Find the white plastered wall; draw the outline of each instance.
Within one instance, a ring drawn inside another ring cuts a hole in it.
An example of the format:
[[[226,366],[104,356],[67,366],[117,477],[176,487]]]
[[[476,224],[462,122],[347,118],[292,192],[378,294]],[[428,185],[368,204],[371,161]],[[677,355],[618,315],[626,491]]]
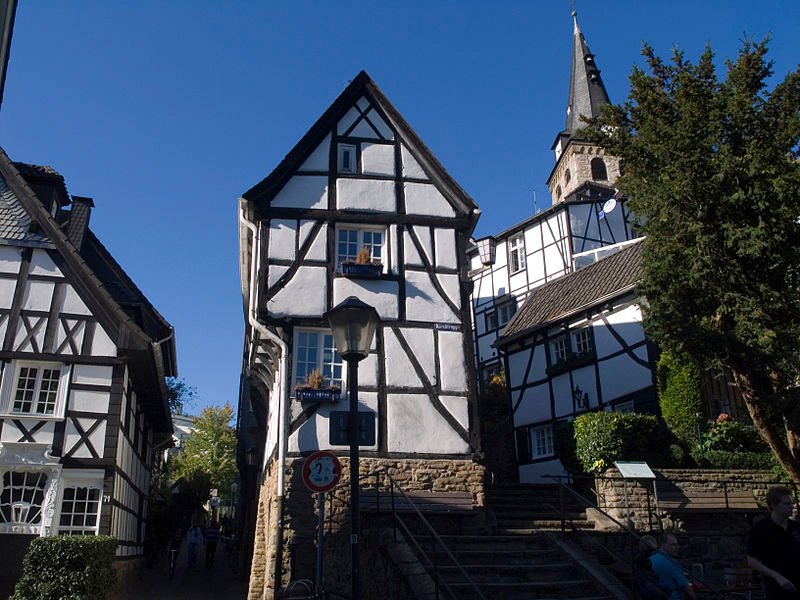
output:
[[[427,396],[422,394],[389,394],[387,400],[387,444],[389,452],[414,453],[430,453],[459,454],[468,452],[469,446],[434,407]],[[467,410],[466,401],[464,401],[458,419],[465,423]]]
[[[288,281],[287,285],[275,294],[270,300],[267,307],[270,313],[275,317],[296,316],[317,316],[323,314],[326,310],[326,285],[327,275],[325,267],[303,266],[298,268],[293,277]],[[270,269],[270,278],[272,275],[272,269]]]
[[[407,214],[447,217],[456,217],[455,211],[448,201],[444,197],[435,186],[423,183],[405,182],[404,187],[406,210]]]
[[[394,212],[396,209],[395,182],[390,180],[375,180],[351,178],[339,178],[336,183],[337,193],[337,208],[341,210],[356,209],[377,212]]]
[[[338,277],[333,281],[333,300],[334,306],[351,296],[355,296],[374,307],[381,319],[394,320],[398,319],[398,299],[399,285],[397,281],[377,280],[361,280]]]
[[[327,184],[328,180],[327,176],[305,175],[296,175],[291,178],[271,202],[272,207],[304,208],[323,209],[327,208],[328,201]]]
[[[427,273],[417,272],[406,272],[406,313],[409,320],[414,320],[430,322],[459,323],[460,317],[444,301]],[[457,275],[438,274],[436,277],[447,298],[456,306],[460,306],[460,287]]]

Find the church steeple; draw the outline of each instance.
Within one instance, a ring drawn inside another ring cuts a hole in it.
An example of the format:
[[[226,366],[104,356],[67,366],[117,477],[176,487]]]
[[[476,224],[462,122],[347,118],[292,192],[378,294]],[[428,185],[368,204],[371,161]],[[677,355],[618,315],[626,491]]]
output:
[[[590,51],[578,24],[577,14],[574,10],[572,14],[574,23],[572,57],[569,92],[565,132],[571,135],[585,126],[580,117],[594,117],[599,116],[601,106],[610,104],[610,100],[600,76],[600,71],[597,67],[594,56]]]
[[[569,93],[565,128],[558,133],[552,147],[555,154],[556,164],[547,182],[551,191],[553,204],[563,201],[590,181],[604,187],[612,185],[619,173],[619,164],[616,157],[605,156],[603,149],[589,143],[577,135],[578,131],[586,126],[581,117],[598,117],[602,106],[610,104],[610,100],[600,75],[600,71],[578,24],[576,11],[573,11],[573,38]]]

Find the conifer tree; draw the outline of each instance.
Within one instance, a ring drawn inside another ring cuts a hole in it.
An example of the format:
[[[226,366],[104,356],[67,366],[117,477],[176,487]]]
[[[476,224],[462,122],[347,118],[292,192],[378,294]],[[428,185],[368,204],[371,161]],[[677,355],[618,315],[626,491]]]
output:
[[[657,345],[675,355],[687,354],[707,370],[728,367],[745,400],[751,419],[786,472],[800,485],[800,161],[800,70],[794,70],[769,91],[772,63],[767,58],[768,39],[758,43],[744,40],[736,61],[728,61],[724,80],[718,79],[710,47],[693,64],[677,49],[669,62],[660,59],[648,45],[643,48],[647,69],[634,68],[630,77],[631,91],[626,104],[610,107],[590,124],[590,135],[623,161],[624,175],[617,181],[646,233],[643,280],[640,289],[647,301],[645,328]]]

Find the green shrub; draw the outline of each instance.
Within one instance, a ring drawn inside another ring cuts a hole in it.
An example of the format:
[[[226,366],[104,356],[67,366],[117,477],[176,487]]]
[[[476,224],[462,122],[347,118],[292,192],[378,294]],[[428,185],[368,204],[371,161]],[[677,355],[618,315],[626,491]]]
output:
[[[612,466],[615,460],[645,460],[657,466],[669,465],[667,450],[672,440],[668,430],[655,416],[632,413],[596,412],[579,415],[574,422],[577,456],[586,472],[600,472]]]
[[[768,452],[735,452],[719,450],[703,450],[696,446],[692,453],[694,459],[699,467],[703,468],[726,469],[750,469],[780,471],[772,454]]]
[[[669,457],[669,462],[671,466],[680,467],[689,466],[688,453],[681,444],[670,444],[667,449],[667,453]]]
[[[553,427],[553,437],[554,453],[560,460],[565,469],[572,474],[581,474],[583,471],[582,464],[578,459],[576,453],[576,444],[573,423],[569,421],[556,421]]]
[[[702,437],[701,446],[704,451],[716,451],[750,453],[760,453],[769,452],[769,447],[754,427],[731,419],[727,414],[723,413],[717,419],[711,427]]]
[[[657,375],[659,403],[663,419],[675,436],[687,449],[697,442],[697,433],[705,419],[705,404],[702,397],[702,374],[700,369],[690,358],[678,358],[666,353],[662,353],[657,364]]]
[[[116,576],[112,567],[118,542],[116,538],[108,536],[59,536],[36,538],[31,542],[23,562],[23,575],[16,585],[15,591],[10,600],[102,600],[113,588],[116,582]]]

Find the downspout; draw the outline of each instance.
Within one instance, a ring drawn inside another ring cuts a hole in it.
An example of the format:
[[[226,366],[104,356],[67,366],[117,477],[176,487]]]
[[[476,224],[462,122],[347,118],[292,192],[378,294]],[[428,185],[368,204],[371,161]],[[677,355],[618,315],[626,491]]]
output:
[[[254,223],[247,219],[242,205],[245,200],[240,200],[240,223],[249,229],[252,235],[249,294],[248,307],[248,321],[251,327],[256,330],[264,337],[276,344],[280,349],[280,353],[278,375],[276,379],[279,400],[278,407],[278,462],[276,507],[278,516],[273,535],[273,542],[275,549],[274,594],[280,587],[282,575],[283,531],[284,500],[285,494],[285,466],[287,439],[288,390],[285,385],[287,362],[288,347],[285,341],[265,326],[258,320],[255,294],[258,257],[260,253],[256,250],[259,244],[258,231]],[[266,465],[267,456],[265,452],[262,473]]]

